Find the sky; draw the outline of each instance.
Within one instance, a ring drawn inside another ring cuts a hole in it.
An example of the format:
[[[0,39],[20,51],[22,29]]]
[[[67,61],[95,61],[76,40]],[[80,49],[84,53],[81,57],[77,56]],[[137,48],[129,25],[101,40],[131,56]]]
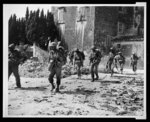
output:
[[[44,14],[48,13],[47,12],[47,10],[51,11],[51,5],[49,4],[4,4],[3,7],[3,15],[4,13],[6,17],[7,16],[8,19],[12,14],[16,14],[17,18],[25,17],[26,10],[27,6],[29,8],[29,12],[31,10],[37,10],[39,8],[41,11],[43,9],[44,10]]]

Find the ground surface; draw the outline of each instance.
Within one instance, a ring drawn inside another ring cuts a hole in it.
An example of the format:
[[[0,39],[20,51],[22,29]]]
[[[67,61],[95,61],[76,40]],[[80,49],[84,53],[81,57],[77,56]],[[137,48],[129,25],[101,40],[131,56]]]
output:
[[[116,74],[112,77],[105,72],[105,68],[108,58],[109,57],[103,57],[101,62],[99,66],[99,80],[95,81],[96,82],[91,82],[91,77],[89,73],[89,66],[88,68],[89,61],[87,56],[84,63],[85,69],[82,70],[82,79],[76,79],[77,77],[76,72],[74,72],[73,67],[67,64],[63,69],[62,74],[62,80],[60,88],[61,93],[55,93],[50,91],[51,87],[48,80],[49,71],[48,70],[48,65],[45,58],[47,53],[39,50],[39,51],[45,61],[41,63],[35,60],[27,60],[24,64],[19,66],[19,71],[21,78],[21,82],[22,88],[17,89],[15,83],[15,79],[13,75],[9,78],[8,87],[8,116],[47,116],[51,117],[56,116],[75,116],[79,117],[86,116],[95,116],[99,117],[106,116],[104,117],[117,116],[133,116],[140,117],[144,116],[144,89],[145,80],[144,79],[144,70],[138,70],[136,75],[134,75],[131,69],[125,69],[123,74]]]
[[[124,75],[118,74],[114,74],[114,76],[110,78],[110,74],[103,73],[99,73],[100,79],[94,82],[91,82],[91,78],[89,74],[87,75],[83,75],[81,80],[77,79],[77,75],[72,75],[68,77],[62,79],[62,82],[60,88],[61,93],[55,93],[50,91],[51,87],[48,81],[47,77],[41,78],[29,78],[21,77],[22,88],[19,89],[15,88],[15,79],[12,74],[9,80],[8,102],[8,115],[12,116],[21,115],[21,116],[25,115],[42,116],[42,115],[47,116],[88,116],[99,116],[97,117],[106,116],[143,116],[144,114],[143,100],[144,96],[143,97],[144,91],[144,80],[143,71],[138,71],[136,76],[134,74],[130,71],[124,71]]]

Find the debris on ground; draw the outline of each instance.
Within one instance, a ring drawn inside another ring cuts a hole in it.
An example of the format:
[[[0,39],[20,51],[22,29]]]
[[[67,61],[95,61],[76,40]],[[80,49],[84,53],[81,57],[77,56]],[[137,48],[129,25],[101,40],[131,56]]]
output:
[[[37,77],[37,78],[44,77],[48,77],[49,75],[48,67],[48,63],[44,63],[44,64],[38,61],[39,60],[34,60],[30,59],[28,60],[23,64],[19,66],[19,70],[20,70],[19,72],[22,77],[32,77],[30,78]],[[75,66],[74,68],[73,65],[69,64],[67,64],[63,66],[62,69],[62,78],[69,77],[71,75],[75,75],[77,74],[77,70]],[[86,75],[90,73],[89,70],[89,68],[87,67],[82,67],[81,69],[81,73],[84,75],[85,73]]]

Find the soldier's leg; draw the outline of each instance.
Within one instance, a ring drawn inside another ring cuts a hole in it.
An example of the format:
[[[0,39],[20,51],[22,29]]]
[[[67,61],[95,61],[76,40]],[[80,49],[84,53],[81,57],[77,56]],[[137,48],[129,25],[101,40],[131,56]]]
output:
[[[94,64],[92,64],[91,67],[91,78],[92,78],[91,82],[94,82]]]
[[[18,70],[18,67],[19,69],[18,65],[14,65],[12,68],[12,71],[15,77],[16,81],[16,86],[20,88],[21,87],[20,78]]]
[[[114,71],[115,65],[116,64],[112,63],[111,70],[111,77],[114,73]]]
[[[61,83],[61,69],[62,71],[61,67],[58,67],[56,70],[56,76],[57,82],[56,80],[57,87],[56,88],[56,92],[59,92],[59,87]]]
[[[95,64],[95,70],[96,80],[100,79],[99,78],[98,73],[98,65],[100,64]]]
[[[134,73],[134,63],[132,63],[132,69]]]
[[[135,62],[133,65],[133,71],[136,72],[137,68],[137,64]]]
[[[109,61],[108,59],[106,66],[106,70],[108,73],[109,69]]]
[[[81,78],[81,64],[78,64],[77,66],[77,70],[78,78]]]
[[[12,70],[11,66],[9,66],[8,73],[8,80],[10,76],[12,74]]]
[[[112,68],[113,61],[110,61],[109,64],[109,71],[111,71],[111,66]]]
[[[8,64],[8,69],[9,67],[8,72],[8,78],[9,78],[13,71],[12,68],[13,70],[13,65],[14,65],[9,59]]]
[[[55,69],[53,68],[54,69],[50,71],[49,78],[48,79],[52,86],[51,92],[52,91],[54,90],[52,89],[55,89],[54,83],[54,79],[53,78],[55,74]]]
[[[137,62],[135,65],[135,73],[137,69]]]
[[[121,61],[120,66],[121,75],[123,72],[123,65],[124,65]]]

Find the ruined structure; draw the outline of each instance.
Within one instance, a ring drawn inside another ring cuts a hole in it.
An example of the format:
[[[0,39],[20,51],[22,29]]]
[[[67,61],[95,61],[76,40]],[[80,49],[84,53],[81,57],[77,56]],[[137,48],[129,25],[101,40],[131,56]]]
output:
[[[124,55],[128,58],[130,57],[132,52],[137,52],[138,55],[141,56],[141,60],[143,63],[144,59],[144,41],[143,37],[144,31],[144,7],[129,7],[123,6],[125,7],[111,6],[65,6],[61,7],[55,6],[56,7],[52,7],[52,13],[54,14],[54,18],[55,22],[57,22],[60,28],[61,32],[61,39],[63,39],[67,42],[69,46],[69,50],[71,50],[76,47],[83,50],[88,52],[89,51],[91,46],[94,45],[102,49],[107,54],[109,50],[110,46],[115,45],[113,46],[121,45],[122,49]]]
[[[119,7],[118,12],[119,13],[118,18],[117,35],[112,41],[113,45],[118,46],[116,45],[121,45],[122,51],[124,55],[125,55],[127,59],[129,59],[132,53],[132,52],[136,52],[139,57],[140,55],[140,67],[144,67],[144,7],[140,7],[140,6],[138,7]]]
[[[69,46],[69,50],[73,49],[74,47],[78,47],[78,48],[83,50],[88,51],[92,45],[95,45],[99,47],[106,47],[111,45],[111,41],[112,37],[117,35],[117,27],[116,29],[118,13],[117,12],[117,7],[108,7],[82,6],[69,6],[67,7],[52,7],[52,11],[54,14],[55,23],[56,22],[58,23],[60,28],[61,28],[62,38],[64,38],[66,42],[67,42]]]

